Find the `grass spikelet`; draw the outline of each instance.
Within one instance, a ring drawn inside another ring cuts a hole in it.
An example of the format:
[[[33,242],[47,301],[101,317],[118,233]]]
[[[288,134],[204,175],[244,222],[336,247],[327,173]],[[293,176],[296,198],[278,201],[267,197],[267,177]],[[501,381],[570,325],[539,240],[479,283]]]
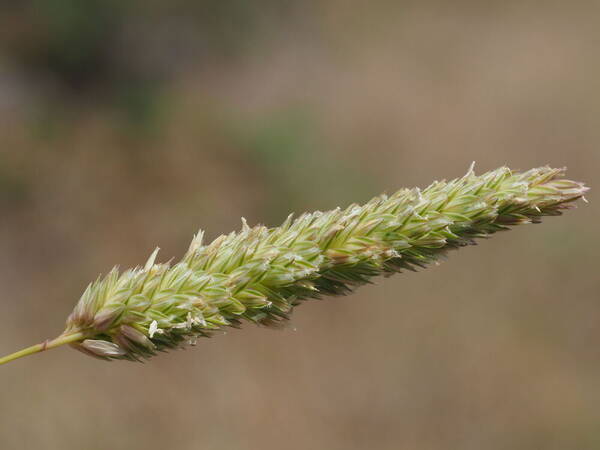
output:
[[[425,189],[403,189],[389,196],[382,195],[361,206],[355,204],[343,209],[303,214],[294,220],[290,215],[280,227],[249,226],[243,218],[241,231],[222,236],[205,245],[201,231],[196,235],[182,260],[172,265],[156,262],[158,247],[144,265],[120,273],[116,268],[90,284],[68,318],[65,331],[58,337],[0,359],[0,364],[67,343],[84,353],[104,360],[119,359],[138,361],[152,357],[161,351],[177,348],[224,327],[239,326],[243,320],[266,326],[278,326],[288,318],[293,308],[304,300],[329,295],[345,295],[377,276],[425,267],[450,250],[474,243],[478,239],[516,225],[540,222],[542,217],[559,215],[588,190],[583,184],[564,179],[564,170],[544,167],[515,174],[505,166],[476,177],[471,167],[466,175],[456,180],[435,182]]]

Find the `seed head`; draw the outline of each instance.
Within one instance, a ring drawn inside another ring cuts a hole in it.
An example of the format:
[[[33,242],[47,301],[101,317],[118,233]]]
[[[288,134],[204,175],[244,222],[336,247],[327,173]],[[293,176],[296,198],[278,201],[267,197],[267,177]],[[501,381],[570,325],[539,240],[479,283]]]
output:
[[[205,246],[202,230],[196,235],[183,259],[173,265],[156,263],[158,247],[143,266],[119,272],[116,268],[89,285],[67,321],[66,335],[80,334],[85,337],[71,345],[89,355],[104,359],[125,359],[137,361],[210,335],[216,330],[248,321],[267,326],[278,326],[287,319],[293,308],[304,300],[329,295],[345,295],[377,276],[425,267],[440,258],[449,250],[475,243],[475,240],[516,225],[540,222],[543,216],[559,215],[588,190],[583,184],[562,178],[564,170],[545,167],[514,174],[506,166],[476,177],[472,166],[464,177],[450,181],[435,182],[425,189],[403,189],[389,196],[382,195],[361,206],[355,204],[343,209],[302,214],[294,220],[290,215],[281,226],[272,229],[261,225],[250,227],[243,218],[240,231],[221,236]]]

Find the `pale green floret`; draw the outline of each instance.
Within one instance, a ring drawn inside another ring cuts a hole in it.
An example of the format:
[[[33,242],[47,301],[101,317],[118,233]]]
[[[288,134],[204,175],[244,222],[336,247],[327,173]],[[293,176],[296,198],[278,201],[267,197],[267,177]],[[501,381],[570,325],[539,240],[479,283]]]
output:
[[[293,220],[291,215],[280,227],[270,229],[263,226],[249,227],[244,219],[241,231],[221,236],[208,245],[202,243],[202,231],[196,235],[183,259],[174,265],[155,263],[157,248],[144,266],[120,272],[115,268],[105,277],[90,284],[68,319],[65,335],[70,336],[79,333],[84,337],[70,344],[89,355],[105,359],[138,360],[194,340],[224,326],[238,326],[242,319],[274,327],[287,318],[293,307],[303,300],[320,296],[347,294],[373,277],[426,266],[450,249],[473,243],[475,238],[484,237],[513,225],[539,222],[542,216],[558,214],[587,191],[583,184],[561,178],[563,170],[545,167],[515,174],[505,167],[477,176],[471,170],[462,178],[446,182],[436,182],[425,189],[403,189],[390,196],[382,195],[362,206],[352,205],[345,209],[305,214]]]

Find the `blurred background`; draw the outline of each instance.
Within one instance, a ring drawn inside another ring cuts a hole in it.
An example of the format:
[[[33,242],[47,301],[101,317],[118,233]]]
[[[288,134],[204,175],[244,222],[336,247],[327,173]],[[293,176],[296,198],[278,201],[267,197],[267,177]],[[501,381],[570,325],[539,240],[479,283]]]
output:
[[[592,1],[549,2],[519,1],[235,1],[28,0],[3,2],[0,11],[0,253],[1,314],[0,354],[56,336],[87,283],[117,264],[124,268],[143,263],[156,244],[162,261],[182,256],[193,234],[202,226],[210,239],[240,227],[240,216],[275,227],[291,212],[333,208],[405,187],[426,186],[433,180],[461,176],[473,160],[479,173],[504,164],[519,170],[547,164],[569,167],[568,176],[597,187],[600,176],[600,56],[600,5]],[[142,364],[100,362],[64,348],[15,362],[0,369],[0,448],[5,449],[330,449],[595,449],[600,447],[599,279],[597,273],[599,202],[591,191],[588,205],[538,226],[523,227],[451,255],[449,261],[416,274],[402,274],[363,288],[351,297],[308,302],[296,310],[290,327],[276,331],[247,326]]]

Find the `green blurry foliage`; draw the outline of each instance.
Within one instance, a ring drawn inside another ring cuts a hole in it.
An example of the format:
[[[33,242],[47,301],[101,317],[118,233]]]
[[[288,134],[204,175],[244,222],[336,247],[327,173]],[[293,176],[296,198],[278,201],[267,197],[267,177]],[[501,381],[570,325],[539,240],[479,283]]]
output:
[[[40,127],[47,130],[55,129],[52,121],[78,114],[82,109],[107,106],[122,113],[123,123],[135,131],[150,132],[160,116],[161,93],[177,74],[192,67],[209,68],[215,61],[244,54],[253,45],[254,37],[259,36],[265,19],[284,12],[290,8],[275,1],[263,2],[259,5],[243,1],[223,2],[215,0],[198,2],[183,0],[170,2],[150,1],[141,3],[131,0],[31,0],[5,6],[0,23],[6,36],[0,44],[0,52],[7,54],[11,63],[28,79],[33,80],[39,93],[46,98],[45,110],[38,112],[38,120],[51,122]],[[71,109],[65,114],[56,116],[57,105]]]
[[[245,163],[266,186],[277,186],[270,193],[265,213],[269,223],[279,220],[282,211],[301,211],[311,206],[323,209],[327,209],[340,204],[350,203],[353,199],[366,197],[376,183],[357,167],[349,159],[339,158],[325,148],[326,143],[315,113],[299,106],[290,106],[273,113],[264,115],[254,120],[247,118],[231,125],[233,129],[230,134],[235,137],[233,148],[242,149],[238,153],[239,157],[246,159]],[[309,198],[312,205],[306,203]]]

